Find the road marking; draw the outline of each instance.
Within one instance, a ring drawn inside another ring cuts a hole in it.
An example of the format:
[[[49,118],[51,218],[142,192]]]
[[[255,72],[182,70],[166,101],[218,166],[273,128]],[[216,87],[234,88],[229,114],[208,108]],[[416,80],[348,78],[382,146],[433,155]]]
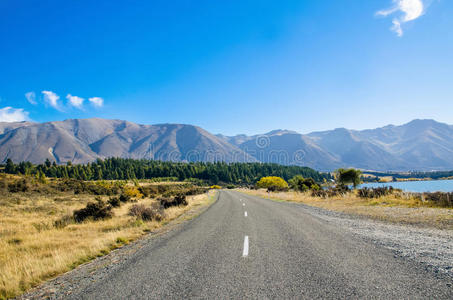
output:
[[[245,203],[243,203],[243,206],[245,206]]]
[[[243,257],[247,257],[248,256],[249,248],[249,240],[248,236],[245,236],[244,241],[243,256]]]
[[[245,211],[245,213],[244,214],[246,218],[247,216],[247,211]]]

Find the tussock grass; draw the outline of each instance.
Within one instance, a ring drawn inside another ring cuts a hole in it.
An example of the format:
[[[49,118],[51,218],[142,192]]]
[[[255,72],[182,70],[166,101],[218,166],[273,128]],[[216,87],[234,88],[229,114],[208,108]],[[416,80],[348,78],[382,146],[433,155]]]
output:
[[[165,217],[160,221],[145,221],[129,215],[130,207],[138,204],[150,207],[157,204],[157,200],[149,198],[140,199],[134,202],[123,203],[120,207],[112,207],[113,217],[109,219],[93,221],[89,220],[79,223],[69,221],[74,211],[83,208],[90,202],[94,202],[94,196],[61,192],[57,195],[53,195],[34,193],[2,193],[0,197],[0,299],[14,297],[46,280],[71,269],[81,264],[103,255],[136,239],[146,233],[153,231],[195,207],[209,203],[209,195],[187,196],[188,206],[175,206],[165,210]],[[102,196],[102,201],[109,201],[109,196]],[[62,219],[64,224],[58,224]]]
[[[237,189],[240,191],[247,194],[268,198],[279,201],[286,201],[297,202],[313,206],[335,211],[358,215],[384,221],[388,221],[394,223],[402,223],[433,227],[453,230],[453,208],[447,208],[437,207],[435,202],[424,201],[420,198],[407,193],[398,193],[377,198],[361,198],[354,192],[352,192],[332,197],[313,197],[310,192],[296,192],[292,191],[268,193],[265,189],[259,190]]]

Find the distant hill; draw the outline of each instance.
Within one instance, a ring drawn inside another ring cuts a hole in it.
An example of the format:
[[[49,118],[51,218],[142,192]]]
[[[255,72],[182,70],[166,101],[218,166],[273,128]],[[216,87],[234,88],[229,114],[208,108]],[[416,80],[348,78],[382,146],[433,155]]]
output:
[[[328,131],[316,132],[305,135],[283,130],[279,130],[256,136],[249,136],[223,137],[226,141],[230,142],[261,161],[275,161],[278,153],[286,153],[286,158],[281,154],[280,159],[276,162],[309,166],[319,170],[331,170],[341,167],[353,167],[367,170],[390,171],[405,171],[416,170],[420,171],[453,170],[453,126],[431,120],[415,120],[400,126],[391,125],[380,128],[360,131],[341,128]],[[296,160],[298,153],[304,158]]]
[[[197,126],[178,124],[141,125],[126,121],[94,118],[96,119],[75,119],[56,122],[38,123],[29,122],[7,123],[0,123],[0,161],[4,162],[9,157],[15,162],[26,161],[40,163],[48,158],[59,163],[70,161],[77,163],[91,162],[99,158],[115,157],[179,161],[271,162],[282,164],[308,166],[319,170],[328,171],[341,167],[354,167],[368,170],[385,171],[410,171],[453,170],[453,126],[431,120],[415,120],[400,126],[389,125],[381,128],[360,131],[341,128],[327,131],[304,134],[286,130],[275,130],[266,134],[249,136],[245,135],[230,136],[214,135]]]
[[[141,125],[125,121],[99,119],[75,119],[58,122],[38,123],[0,123],[0,149],[0,156],[4,162],[9,157],[15,162],[30,161],[34,163],[41,163],[47,158],[58,163],[63,163],[69,161],[76,163],[84,163],[93,161],[99,158],[117,157],[141,159],[152,159],[168,161],[224,161],[228,162],[239,161],[256,162],[256,159],[248,155],[238,148],[196,126],[176,124],[146,125]]]

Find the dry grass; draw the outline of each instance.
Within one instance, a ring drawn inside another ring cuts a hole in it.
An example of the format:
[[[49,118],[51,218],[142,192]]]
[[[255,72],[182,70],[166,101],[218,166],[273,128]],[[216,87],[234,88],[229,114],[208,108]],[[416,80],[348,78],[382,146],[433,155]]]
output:
[[[89,201],[93,201],[94,197],[89,195],[60,194],[51,197],[47,195],[18,193],[0,196],[0,299],[13,297],[44,281],[73,268],[98,256],[102,256],[119,247],[143,235],[160,227],[195,207],[207,204],[210,199],[206,194],[188,197],[188,205],[183,207],[172,207],[165,210],[165,218],[160,222],[155,221],[144,222],[128,215],[129,208],[134,204],[139,203],[150,206],[155,200],[151,199],[144,199],[134,203],[125,203],[121,207],[113,209],[114,217],[110,219],[99,221],[89,221],[79,224],[71,224],[62,229],[55,228],[54,222],[66,215],[71,215],[74,210],[84,207]],[[109,197],[103,197],[105,201]]]
[[[406,196],[405,194],[385,196],[380,198],[368,199],[363,199],[352,193],[346,195],[326,198],[318,197],[312,197],[310,192],[301,193],[292,191],[286,192],[277,192],[268,194],[265,190],[257,190],[239,189],[239,191],[249,194],[280,201],[289,201],[303,203],[308,205],[341,212],[358,215],[384,221],[396,223],[402,223],[426,226],[430,226],[443,229],[453,229],[453,209],[433,207],[432,203],[422,201],[410,196]]]

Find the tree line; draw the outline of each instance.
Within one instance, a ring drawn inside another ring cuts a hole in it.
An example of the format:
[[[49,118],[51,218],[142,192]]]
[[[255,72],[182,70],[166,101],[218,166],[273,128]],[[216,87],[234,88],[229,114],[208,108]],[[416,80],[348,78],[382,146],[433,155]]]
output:
[[[312,178],[317,182],[322,182],[326,179],[330,179],[331,175],[327,173],[321,173],[307,167],[293,166],[286,166],[268,163],[233,163],[217,162],[213,163],[205,162],[176,162],[149,160],[140,160],[120,158],[109,158],[104,160],[99,159],[94,162],[85,164],[73,164],[69,162],[65,165],[59,165],[47,159],[43,164],[33,164],[29,162],[23,162],[16,164],[9,159],[3,167],[4,173],[15,174],[32,175],[37,177],[68,178],[83,180],[120,180],[143,179],[170,178],[176,180],[200,179],[215,184],[219,183],[234,184],[254,184],[261,178],[267,176],[277,176],[287,180],[299,175],[308,178]]]
[[[368,171],[365,173],[370,174],[376,176],[383,177],[390,176],[394,178],[395,179],[407,179],[412,178],[423,179],[427,178],[436,179],[440,179],[444,178],[453,177],[453,171],[428,171],[424,172],[420,171],[402,172],[398,173],[399,172],[374,172]]]

